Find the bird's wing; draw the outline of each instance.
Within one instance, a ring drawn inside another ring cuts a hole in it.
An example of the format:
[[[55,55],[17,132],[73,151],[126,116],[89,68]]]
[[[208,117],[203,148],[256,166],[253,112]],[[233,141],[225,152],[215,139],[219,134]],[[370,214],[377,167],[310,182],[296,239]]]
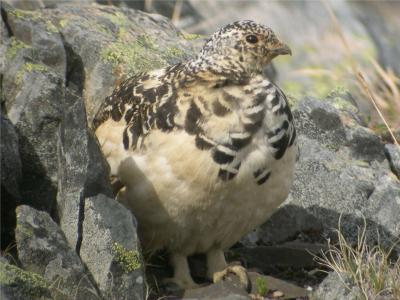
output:
[[[190,121],[185,128],[188,133],[196,135],[195,140],[196,146],[201,150],[210,150],[213,161],[220,166],[219,178],[223,180],[231,180],[238,174],[241,164],[249,152],[247,146],[255,142],[254,139],[266,139],[271,153],[271,159],[279,160],[285,153],[287,148],[293,145],[295,138],[295,132],[292,115],[285,95],[278,87],[263,78],[259,78],[244,86],[230,86],[220,87],[217,99],[207,102],[212,104],[204,107],[200,101],[193,102],[185,118]],[[261,185],[268,177],[268,164],[266,159],[266,165],[260,165],[260,169],[254,169],[254,176]]]
[[[168,79],[164,77],[166,70],[157,70],[157,71],[138,75],[130,78],[121,83],[114,91],[111,96],[107,97],[101,106],[94,119],[93,123],[94,131],[98,128],[105,122],[111,119],[124,127],[122,140],[125,150],[131,149],[133,150],[140,145],[142,140],[153,128],[157,128],[163,131],[168,131],[174,128],[174,116],[177,109],[175,100],[176,96],[175,89]]]
[[[267,97],[267,104],[270,108],[270,112],[274,114],[279,121],[277,123],[275,127],[269,128],[266,132],[270,145],[274,150],[274,156],[277,160],[283,157],[287,148],[292,146],[295,141],[296,137],[296,131],[294,125],[293,116],[290,109],[288,101],[285,95],[282,90],[278,87],[274,85],[274,89],[272,91]]]

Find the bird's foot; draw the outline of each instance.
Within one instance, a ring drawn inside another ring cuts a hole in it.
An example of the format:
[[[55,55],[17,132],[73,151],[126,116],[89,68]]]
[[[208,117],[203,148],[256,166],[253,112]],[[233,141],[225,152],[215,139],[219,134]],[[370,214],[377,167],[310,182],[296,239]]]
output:
[[[239,277],[240,284],[248,293],[250,291],[251,287],[251,282],[248,275],[247,271],[243,266],[239,265],[228,265],[224,270],[216,272],[213,275],[213,282],[215,283],[225,279],[229,274],[233,274]]]
[[[170,286],[175,286],[179,289],[185,290],[190,289],[195,289],[200,287],[200,285],[196,283],[190,278],[182,278],[170,277],[172,278],[167,278],[163,279],[162,283],[165,285]]]

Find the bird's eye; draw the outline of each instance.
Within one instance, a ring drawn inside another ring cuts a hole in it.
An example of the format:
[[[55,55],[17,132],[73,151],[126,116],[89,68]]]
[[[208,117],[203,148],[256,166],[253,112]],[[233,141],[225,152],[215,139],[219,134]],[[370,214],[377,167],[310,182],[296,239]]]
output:
[[[258,37],[255,35],[248,35],[246,36],[246,40],[249,44],[250,43],[254,44],[258,42]]]

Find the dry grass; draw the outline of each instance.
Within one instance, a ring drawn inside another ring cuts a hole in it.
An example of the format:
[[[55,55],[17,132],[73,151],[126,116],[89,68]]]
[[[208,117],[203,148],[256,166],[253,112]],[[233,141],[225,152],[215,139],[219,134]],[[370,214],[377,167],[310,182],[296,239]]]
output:
[[[329,250],[320,257],[316,257],[316,261],[321,265],[337,273],[345,287],[351,291],[353,286],[358,287],[359,291],[358,297],[363,300],[370,300],[377,299],[381,296],[387,299],[400,300],[400,258],[395,261],[391,261],[389,257],[396,243],[390,249],[386,250],[379,245],[372,247],[368,247],[366,239],[366,223],[365,218],[363,228],[359,228],[357,245],[353,248],[345,238],[342,233],[339,218],[339,229],[337,230],[338,240],[337,246],[334,246],[329,243]],[[351,284],[347,279],[350,279]]]
[[[370,58],[371,64],[370,77],[375,79],[372,80],[364,75],[368,73],[361,69],[356,60],[353,56],[350,45],[344,34],[341,26],[330,4],[325,0],[321,0],[329,14],[332,21],[345,49],[351,65],[352,72],[356,79],[361,93],[369,99],[390,135],[393,141],[393,143],[400,147],[399,143],[394,134],[392,128],[396,128],[400,127],[400,118],[398,117],[400,114],[400,88],[399,90],[400,79],[389,69],[387,70],[380,66],[372,57]],[[372,128],[377,127],[376,121],[369,124]],[[386,121],[390,118],[390,122]]]

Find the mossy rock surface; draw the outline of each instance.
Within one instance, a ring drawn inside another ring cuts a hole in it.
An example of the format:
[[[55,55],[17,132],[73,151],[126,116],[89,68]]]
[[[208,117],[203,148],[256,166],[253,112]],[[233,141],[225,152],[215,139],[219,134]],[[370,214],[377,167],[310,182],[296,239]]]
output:
[[[39,49],[37,57],[31,62],[33,66],[40,62],[50,67],[56,67],[59,74],[67,74],[65,79],[67,84],[72,83],[84,96],[89,122],[105,97],[111,93],[117,83],[130,76],[174,64],[194,56],[194,46],[201,36],[181,33],[166,17],[149,14],[131,9],[97,5],[89,5],[71,6],[67,5],[54,9],[44,9],[31,12],[16,9],[6,6],[6,12],[13,36],[11,44],[7,51],[7,57],[14,58],[20,49]],[[56,51],[51,53],[43,48],[50,43]]]
[[[0,286],[3,294],[10,299],[43,299],[41,300],[53,299],[49,287],[50,285],[44,278],[37,274],[25,271],[13,265],[8,264],[3,258],[0,262]]]

